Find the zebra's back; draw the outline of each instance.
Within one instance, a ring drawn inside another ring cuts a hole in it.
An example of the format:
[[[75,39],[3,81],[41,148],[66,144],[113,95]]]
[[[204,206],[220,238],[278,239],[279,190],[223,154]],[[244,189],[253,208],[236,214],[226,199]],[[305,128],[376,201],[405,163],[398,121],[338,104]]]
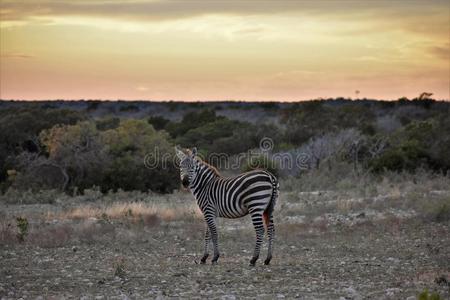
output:
[[[276,179],[273,175],[266,171],[260,170],[255,170],[233,177],[225,178],[221,178],[212,183],[209,195],[211,203],[215,208],[217,217],[234,218],[238,218],[244,216],[253,211],[264,211],[268,206],[275,192],[276,186]]]

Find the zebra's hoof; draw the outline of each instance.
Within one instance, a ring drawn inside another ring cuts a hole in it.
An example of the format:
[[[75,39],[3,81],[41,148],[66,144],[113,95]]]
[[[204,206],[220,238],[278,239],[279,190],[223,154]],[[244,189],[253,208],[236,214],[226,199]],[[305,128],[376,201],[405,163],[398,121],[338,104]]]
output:
[[[216,265],[219,258],[219,255],[215,256],[214,256],[211,262],[214,266],[215,263]]]
[[[267,257],[264,262],[264,265],[269,265],[271,260],[271,257]]]
[[[252,258],[250,261],[249,266],[253,266],[251,267],[255,266],[256,262],[258,258]]]
[[[201,258],[200,263],[201,264],[205,264],[207,259],[209,255],[207,254],[206,254]]]

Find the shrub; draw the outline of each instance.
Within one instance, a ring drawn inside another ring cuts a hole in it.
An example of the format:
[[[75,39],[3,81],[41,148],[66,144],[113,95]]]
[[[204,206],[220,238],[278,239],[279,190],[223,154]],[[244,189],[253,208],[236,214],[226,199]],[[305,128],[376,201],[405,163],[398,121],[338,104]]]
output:
[[[113,262],[114,272],[114,276],[116,276],[122,279],[124,279],[126,275],[126,271],[125,258],[121,256],[117,257],[116,256],[114,263]]]
[[[445,203],[438,206],[435,212],[435,217],[434,217],[437,222],[445,222],[450,220],[450,205],[447,203]]]
[[[152,116],[147,120],[149,124],[150,124],[155,128],[153,129],[159,130],[164,129],[170,122],[170,120],[163,118],[165,117],[157,116]]]
[[[188,132],[189,130],[197,128],[209,123],[219,120],[224,119],[224,117],[216,116],[215,111],[211,110],[203,110],[199,112],[192,112],[185,114],[181,122],[177,123],[170,123],[164,128],[169,132],[172,137],[176,137],[181,136]]]
[[[10,188],[2,195],[0,195],[0,202],[11,204],[35,204],[37,203],[42,204],[47,203],[51,204],[61,200],[63,201],[67,200],[68,196],[64,194],[57,190],[52,189],[35,191],[29,190],[23,190]]]
[[[167,133],[163,131],[157,131],[145,121],[132,119],[123,121],[115,128],[99,131],[95,123],[91,121],[81,122],[75,125],[57,126],[41,132],[40,139],[47,153],[41,155],[25,152],[16,158],[20,161],[20,174],[13,185],[18,188],[32,188],[36,190],[43,188],[58,188],[65,191],[85,190],[98,185],[103,192],[116,189],[146,191],[151,190],[165,193],[173,191],[178,185],[178,178],[175,167],[172,163],[174,154]]]
[[[421,205],[420,210],[421,208],[426,219],[435,222],[446,222],[450,220],[450,198],[446,198],[448,199],[444,199],[429,201],[428,202]]]
[[[438,293],[434,292],[430,294],[428,290],[429,289],[425,289],[425,290],[421,292],[418,296],[418,300],[440,300],[442,299],[440,295]]]
[[[28,226],[29,224],[27,218],[23,217],[17,217],[16,220],[17,223],[16,223],[18,231],[17,233],[17,237],[20,242],[24,242],[26,235],[27,237],[28,231]]]
[[[116,117],[110,117],[108,118],[104,118],[96,121],[96,126],[97,130],[102,131],[113,129],[117,128],[120,124],[120,119]]]

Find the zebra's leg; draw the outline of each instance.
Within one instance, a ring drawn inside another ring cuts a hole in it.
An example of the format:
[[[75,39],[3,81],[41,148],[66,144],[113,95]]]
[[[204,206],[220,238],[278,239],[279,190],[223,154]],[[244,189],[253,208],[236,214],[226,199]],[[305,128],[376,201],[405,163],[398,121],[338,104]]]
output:
[[[216,221],[214,216],[206,216],[205,218],[208,225],[210,234],[213,244],[213,250],[214,252],[212,260],[212,264],[218,263],[217,262],[220,255],[218,245],[218,235],[217,230]]]
[[[205,239],[204,248],[204,252],[200,262],[201,264],[205,264],[207,257],[208,259],[209,253],[208,248],[211,237],[208,224],[207,226],[206,224],[205,234],[204,241]]]
[[[250,261],[250,266],[254,266],[256,262],[259,257],[261,245],[263,239],[264,233],[264,227],[263,223],[262,212],[255,212],[251,214],[252,222],[255,229],[256,235],[256,242],[253,256],[251,260]]]
[[[272,258],[272,247],[275,231],[273,219],[273,217],[274,216],[270,215],[269,220],[269,222],[267,226],[268,242],[268,251],[267,256],[264,262],[265,265],[269,265]]]

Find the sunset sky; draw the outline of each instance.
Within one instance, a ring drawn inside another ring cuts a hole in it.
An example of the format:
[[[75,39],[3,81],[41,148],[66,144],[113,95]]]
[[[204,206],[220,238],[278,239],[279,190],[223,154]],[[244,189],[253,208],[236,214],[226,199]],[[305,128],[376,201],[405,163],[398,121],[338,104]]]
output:
[[[396,99],[403,96],[413,98],[424,92],[433,92],[436,99],[450,99],[450,5],[448,0],[357,0],[215,1],[130,0],[126,1],[100,0],[26,0],[0,0],[0,99],[108,99],[177,100],[276,100],[287,101],[334,97],[356,97],[355,91],[360,90],[359,97],[382,99]]]

